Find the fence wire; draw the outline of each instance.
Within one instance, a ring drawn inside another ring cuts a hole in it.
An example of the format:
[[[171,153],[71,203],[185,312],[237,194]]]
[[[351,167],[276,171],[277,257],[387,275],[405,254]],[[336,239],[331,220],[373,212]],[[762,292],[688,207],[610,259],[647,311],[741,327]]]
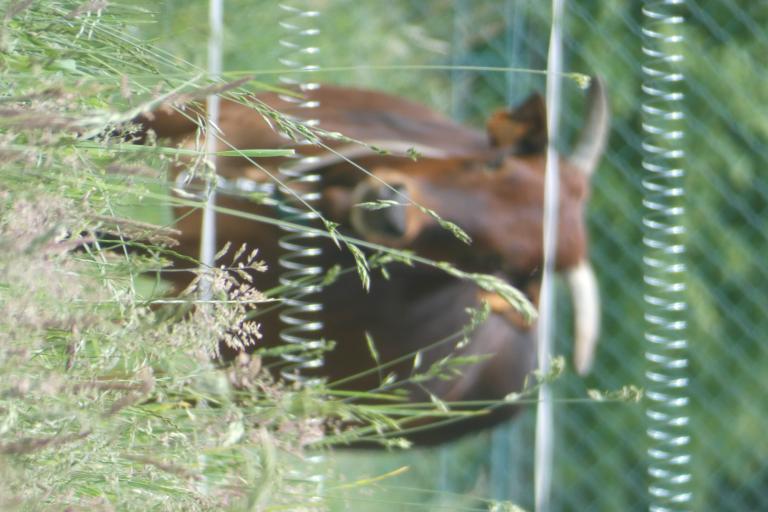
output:
[[[768,50],[768,3],[745,0],[702,0],[688,3],[684,35],[688,131],[686,139],[689,319],[691,371],[692,486],[695,510],[768,510],[768,437],[764,432],[768,404],[765,381],[768,370],[768,257],[768,181],[761,174],[768,164],[768,72],[764,61]],[[571,0],[565,14],[565,69],[604,76],[609,88],[613,119],[609,148],[594,179],[588,211],[592,260],[599,277],[603,304],[602,333],[593,373],[585,379],[568,374],[553,385],[557,403],[553,510],[647,510],[644,408],[630,404],[572,403],[567,399],[585,396],[587,388],[610,389],[643,382],[644,362],[641,227],[640,105],[641,101],[640,5],[632,1]],[[520,101],[534,90],[544,91],[543,75],[520,71],[471,71],[461,66],[506,67],[545,70],[550,15],[547,1],[515,0],[317,0],[324,12],[322,66],[347,69],[327,72],[321,80],[387,90],[425,102],[462,121],[480,126],[492,109]],[[427,511],[479,505],[481,498],[509,500],[529,510],[533,501],[532,463],[533,435],[531,408],[508,425],[438,451],[340,457],[336,464],[356,475],[374,463],[381,469],[407,463],[413,470],[384,491],[389,498]],[[226,69],[273,69],[276,14],[270,4],[233,0],[228,3]],[[163,41],[169,47],[179,43],[178,34],[196,30],[195,2],[169,1],[161,6]],[[584,94],[574,84],[564,89],[564,146],[581,121]],[[570,308],[564,292],[559,303],[557,352],[570,356]],[[452,69],[387,69],[401,65],[456,66]],[[433,493],[430,488],[462,494]]]

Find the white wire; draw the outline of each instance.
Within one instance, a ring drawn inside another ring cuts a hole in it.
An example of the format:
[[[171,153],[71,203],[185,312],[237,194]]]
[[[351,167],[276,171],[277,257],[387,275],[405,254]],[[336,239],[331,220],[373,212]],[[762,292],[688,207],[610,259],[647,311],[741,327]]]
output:
[[[220,99],[218,95],[210,95],[206,98],[207,108],[206,141],[206,157],[211,166],[211,174],[207,186],[207,196],[203,211],[203,217],[201,231],[200,260],[204,272],[215,264],[214,258],[216,251],[216,218],[215,211],[216,193],[216,178],[215,174],[216,164],[217,137],[215,135],[218,125],[220,105]],[[208,43],[208,71],[210,80],[217,81],[220,77],[222,69],[223,0],[209,0],[209,27],[210,33]],[[211,297],[210,280],[204,278],[201,282],[201,298],[208,301]]]
[[[552,0],[552,21],[548,54],[546,95],[547,99],[547,122],[548,138],[544,198],[543,241],[544,258],[539,307],[538,336],[538,361],[540,370],[544,374],[549,373],[553,341],[555,304],[554,299],[554,261],[556,253],[559,186],[559,177],[558,154],[556,149],[559,126],[562,59],[561,51],[562,43],[561,25],[565,0]],[[534,488],[535,508],[536,512],[547,512],[550,508],[554,438],[553,429],[554,413],[553,409],[552,392],[548,384],[543,384],[539,392],[537,410],[535,456],[535,477]]]

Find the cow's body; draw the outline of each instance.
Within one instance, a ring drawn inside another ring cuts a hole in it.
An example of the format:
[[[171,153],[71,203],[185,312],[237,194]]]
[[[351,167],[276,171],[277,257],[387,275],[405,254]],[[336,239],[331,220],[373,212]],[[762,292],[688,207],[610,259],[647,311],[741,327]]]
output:
[[[491,120],[489,134],[463,127],[420,105],[380,93],[326,86],[307,94],[310,100],[320,101],[317,109],[297,109],[270,92],[256,97],[281,112],[297,117],[318,119],[320,128],[400,152],[412,145],[428,156],[417,161],[355,149],[347,142],[325,141],[376,176],[371,179],[344,161],[329,162],[315,169],[323,175],[318,209],[352,235],[394,247],[404,247],[424,257],[449,261],[466,271],[493,273],[523,290],[535,304],[537,298],[542,254],[543,143],[540,100],[533,99],[515,112]],[[387,278],[374,269],[369,293],[364,291],[355,272],[343,274],[317,297],[322,304],[323,338],[336,341],[337,349],[326,354],[323,373],[330,383],[376,366],[364,336],[371,335],[382,362],[401,360],[397,364],[344,383],[344,387],[365,390],[378,389],[382,376],[394,371],[401,380],[451,354],[470,318],[467,308],[479,308],[487,298],[476,285],[433,268],[390,263]],[[458,350],[458,355],[488,355],[482,362],[462,368],[462,376],[407,386],[412,400],[429,402],[430,394],[447,401],[497,400],[519,389],[535,365],[535,327],[497,300],[493,300],[489,319],[470,334],[471,342]],[[588,177],[563,159],[557,268],[567,270],[586,260],[586,238],[582,212],[588,189]],[[280,229],[219,214],[217,222],[218,246],[227,241],[256,248],[272,270],[258,277],[256,286],[265,290],[277,285]],[[251,109],[225,100],[219,122],[226,149],[274,148],[292,146]],[[462,227],[475,241],[468,247],[418,209],[406,206],[400,213],[364,212],[352,206],[361,200],[391,197],[381,181],[394,186],[414,200]],[[510,416],[514,409],[510,405],[488,414],[410,436],[421,443],[436,443]],[[172,112],[161,111],[142,123],[178,144],[192,146],[195,126]],[[182,254],[197,255],[200,237],[200,213],[178,209]],[[264,172],[242,158],[220,157],[217,171],[227,179],[246,177],[257,182],[267,182]],[[321,239],[322,255],[314,264],[355,267],[350,254]],[[223,194],[216,201],[221,206],[274,217],[275,209]],[[265,344],[277,344],[281,327],[274,310],[260,317]],[[284,159],[258,159],[272,173]],[[414,357],[402,357],[420,351],[421,367],[414,371]],[[314,148],[309,152],[328,156],[328,151]],[[180,285],[187,279],[173,273]]]

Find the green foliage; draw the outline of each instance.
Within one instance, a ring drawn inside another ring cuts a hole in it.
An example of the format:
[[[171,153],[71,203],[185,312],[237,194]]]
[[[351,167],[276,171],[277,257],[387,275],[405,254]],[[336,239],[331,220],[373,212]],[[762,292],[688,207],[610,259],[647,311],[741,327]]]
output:
[[[44,2],[49,10],[8,1],[0,39],[4,114],[1,121],[3,219],[26,219],[4,222],[2,300],[4,318],[2,421],[2,495],[24,499],[28,509],[60,508],[71,502],[97,507],[105,500],[129,510],[139,495],[161,510],[165,495],[180,509],[212,507],[197,477],[252,509],[283,495],[287,440],[275,437],[274,422],[262,430],[241,419],[232,378],[261,383],[255,358],[224,372],[176,348],[141,303],[157,299],[156,283],[139,280],[138,273],[160,267],[168,249],[155,248],[150,257],[116,256],[83,244],[78,252],[52,250],[65,242],[59,233],[86,233],[108,227],[117,240],[130,230],[173,237],[167,230],[104,220],[128,212],[167,225],[169,199],[157,168],[175,156],[162,151],[118,152],[120,145],[101,151],[75,140],[76,133],[102,133],[165,94],[203,87],[207,2],[176,1],[111,4],[107,10],[71,14],[85,2]],[[686,157],[693,453],[695,508],[703,510],[757,510],[765,507],[768,450],[761,427],[766,404],[762,381],[768,364],[765,283],[766,230],[763,218],[768,190],[760,173],[766,162],[766,71],[760,59],[766,54],[768,11],[761,2],[711,1],[691,3],[685,25],[687,94]],[[641,384],[645,365],[642,309],[640,115],[641,90],[640,10],[635,2],[586,0],[568,3],[566,34],[568,71],[603,74],[610,90],[614,135],[595,181],[589,209],[592,255],[605,299],[601,343],[593,375],[583,381],[567,372],[556,382],[558,446],[555,473],[557,510],[637,510],[646,508],[645,432],[642,408],[612,401],[637,397],[632,384]],[[549,10],[527,2],[393,0],[386,2],[321,1],[323,24],[319,65],[337,69],[317,75],[320,79],[398,92],[479,125],[490,110],[544,88],[541,74],[443,69],[448,65],[544,69]],[[339,509],[357,503],[389,510],[391,500],[437,508],[487,509],[501,505],[475,496],[513,497],[524,506],[531,505],[530,416],[525,416],[507,432],[513,439],[503,454],[514,463],[498,466],[485,435],[459,444],[451,452],[419,451],[416,457],[343,455],[328,464],[346,466],[353,482],[336,487]],[[278,75],[278,3],[228,2],[225,63],[233,77],[256,76],[244,89],[260,88]],[[334,401],[310,407],[312,395],[279,390],[282,401],[270,402],[249,391],[254,409],[268,419],[322,409],[346,418],[368,418],[373,426],[358,435],[398,428],[412,412],[399,407],[397,394],[382,393],[379,410]],[[389,252],[318,278],[330,280],[341,272],[385,272],[388,261],[424,264],[412,254]],[[580,123],[584,92],[565,81],[565,142]],[[505,467],[510,482],[503,493],[481,477],[491,467]],[[569,353],[567,302],[561,301],[560,352]],[[228,495],[227,479],[236,469],[250,485]],[[202,350],[213,350],[189,323],[190,343]],[[511,31],[503,14],[509,8],[523,19]],[[190,406],[201,398],[221,408],[215,413]],[[53,224],[34,218],[43,205],[50,209]],[[131,37],[150,35],[156,46],[147,47]],[[353,243],[325,225],[338,243]],[[379,370],[383,384],[393,384],[385,368]],[[569,406],[568,399],[589,396],[595,398]],[[168,446],[153,445],[159,436],[168,439]],[[443,491],[432,491],[439,473]],[[361,458],[377,464],[361,469]],[[462,495],[444,492],[449,485]]]
[[[756,426],[756,415],[768,406],[761,388],[768,358],[763,341],[768,328],[764,314],[766,299],[755,291],[764,288],[766,265],[759,257],[766,245],[765,226],[760,217],[768,192],[758,175],[768,156],[764,150],[766,109],[765,90],[766,70],[757,64],[768,48],[768,38],[762,28],[768,21],[768,11],[759,3],[728,1],[690,2],[683,30],[685,41],[682,68],[686,78],[685,167],[686,177],[687,278],[689,310],[690,375],[693,490],[696,510],[741,510],[765,507],[768,495],[754,484],[764,478],[768,467],[758,460],[768,448]],[[625,209],[628,204],[640,205],[635,187],[642,175],[638,153],[638,114],[640,66],[644,61],[635,32],[642,18],[631,2],[573,4],[574,65],[597,70],[608,78],[614,112],[614,132],[608,158],[599,173],[593,205],[593,256],[603,269],[603,288],[608,280],[625,283],[640,265],[630,249],[638,238],[637,220],[642,212]],[[595,380],[605,385],[619,375],[641,375],[644,364],[639,334],[644,327],[636,309],[640,286],[624,284],[623,291],[609,284],[610,302],[604,327],[606,342],[597,366],[621,361],[620,370],[601,372]],[[645,483],[643,475],[637,473],[625,481],[625,498],[612,489],[608,508],[625,508],[638,497]],[[594,440],[626,437],[611,427],[612,433],[589,434]],[[623,464],[628,467],[632,460],[644,460],[640,442]],[[631,424],[630,417],[610,416],[617,426]],[[589,424],[591,417],[574,416],[573,424]],[[610,44],[612,58],[606,58],[605,47]],[[633,426],[631,431],[642,437],[642,431]],[[629,239],[617,229],[634,235]],[[625,225],[634,219],[635,227]]]
[[[164,267],[163,255],[177,233],[165,227],[116,217],[115,212],[129,209],[158,193],[156,184],[164,178],[142,152],[96,139],[86,143],[81,137],[110,132],[116,122],[130,119],[147,100],[130,96],[128,73],[152,73],[150,50],[124,36],[125,22],[144,13],[134,8],[115,6],[102,12],[103,2],[7,2],[3,24],[3,122],[0,128],[0,150],[3,154],[0,200],[0,371],[3,377],[0,387],[0,508],[7,510],[115,509],[120,510],[194,510],[251,509],[270,504],[302,502],[303,483],[286,480],[285,470],[296,463],[292,458],[306,443],[297,432],[316,423],[307,413],[273,397],[291,394],[261,370],[258,357],[246,358],[230,369],[217,369],[212,360],[221,339],[237,348],[258,342],[258,326],[244,317],[265,297],[221,271],[208,276],[214,300],[169,323],[152,308],[160,290],[140,284],[142,274]],[[260,269],[255,253],[234,254],[240,269]],[[146,240],[139,256],[125,238]],[[195,302],[197,280],[181,300]],[[252,403],[240,402],[238,395],[247,394]]]
[[[332,387],[304,388],[274,381],[262,361],[288,351],[306,351],[306,347],[259,348],[260,332],[253,310],[286,290],[261,292],[250,287],[252,273],[266,270],[253,249],[224,247],[216,256],[219,266],[202,272],[179,298],[168,299],[159,277],[179,233],[168,225],[170,204],[201,206],[199,199],[170,196],[162,168],[169,162],[190,157],[194,171],[211,172],[201,151],[125,144],[131,129],[124,126],[138,114],[163,102],[195,100],[216,91],[242,100],[244,80],[210,85],[199,68],[131,36],[150,13],[142,7],[91,2],[6,2],[0,41],[2,48],[3,117],[0,121],[0,327],[5,334],[0,345],[0,508],[7,510],[113,509],[122,510],[261,510],[302,508],[318,493],[314,484],[294,475],[308,472],[301,458],[304,450],[364,439],[398,449],[409,445],[400,435],[414,421],[432,415],[449,421],[472,412],[455,411],[438,399],[404,408],[401,386],[456,374],[473,360],[445,358],[422,374],[417,372],[399,379],[382,375],[380,393],[345,393]],[[385,272],[387,264],[417,262],[456,271],[449,266],[417,258],[404,251],[382,250],[367,258],[356,241],[340,236],[334,224],[325,220],[326,235],[351,250],[365,287],[369,270]],[[300,138],[316,138],[315,133],[275,112],[263,110],[276,124]],[[222,342],[234,350],[257,347],[253,356],[242,355],[226,368],[214,364]],[[233,150],[218,153],[252,158],[283,155],[285,150]],[[349,269],[334,268],[316,279],[327,284]],[[464,331],[438,343],[454,343],[478,325],[474,320]],[[335,426],[335,435],[323,438],[323,423]],[[433,214],[434,218],[460,236],[461,230]],[[328,497],[346,487],[328,482]],[[461,276],[495,285],[490,276]],[[210,300],[199,300],[201,287],[211,290]],[[312,347],[316,351],[329,350],[332,341]],[[396,473],[371,478],[375,483]],[[354,487],[371,484],[363,478]],[[375,399],[383,405],[365,405]]]

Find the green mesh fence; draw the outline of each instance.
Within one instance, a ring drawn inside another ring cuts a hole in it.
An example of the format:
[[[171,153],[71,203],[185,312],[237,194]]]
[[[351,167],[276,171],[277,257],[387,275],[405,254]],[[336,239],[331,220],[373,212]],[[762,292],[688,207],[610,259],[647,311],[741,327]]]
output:
[[[768,212],[768,182],[760,175],[768,161],[768,72],[764,62],[768,51],[768,3],[745,0],[705,0],[689,3],[684,30],[687,46],[684,65],[687,81],[687,212],[689,272],[692,461],[695,510],[768,510],[768,442],[764,419],[768,409],[768,318],[768,240],[765,217]],[[582,0],[567,2],[565,69],[604,75],[609,87],[613,114],[612,137],[595,181],[589,211],[592,259],[599,277],[603,303],[602,336],[593,373],[584,380],[568,374],[554,385],[557,403],[553,510],[647,510],[645,462],[646,439],[643,406],[623,404],[573,403],[569,399],[584,397],[588,388],[610,389],[643,382],[644,360],[641,246],[640,86],[643,57],[640,51],[640,4],[629,0]],[[544,75],[522,72],[473,71],[464,69],[392,69],[387,66],[476,66],[545,69],[549,23],[549,2],[514,0],[319,0],[313,4],[322,9],[323,42],[320,64],[331,69],[323,80],[393,91],[425,102],[465,122],[480,125],[487,114],[501,104],[518,102],[534,89],[543,90]],[[481,499],[510,500],[527,509],[533,508],[533,415],[529,409],[509,425],[442,449],[393,454],[343,454],[334,458],[337,469],[350,475],[371,474],[404,465],[413,467],[409,473],[377,488],[360,509],[473,510],[487,506]],[[276,70],[276,6],[271,2],[227,1],[227,70]],[[205,2],[178,1],[152,7],[159,12],[158,44],[201,64],[205,52],[185,44],[205,31]],[[565,142],[580,123],[583,94],[570,82],[564,88]],[[570,356],[570,310],[564,295],[559,302],[558,352]],[[257,79],[274,81],[274,75],[264,72]]]

